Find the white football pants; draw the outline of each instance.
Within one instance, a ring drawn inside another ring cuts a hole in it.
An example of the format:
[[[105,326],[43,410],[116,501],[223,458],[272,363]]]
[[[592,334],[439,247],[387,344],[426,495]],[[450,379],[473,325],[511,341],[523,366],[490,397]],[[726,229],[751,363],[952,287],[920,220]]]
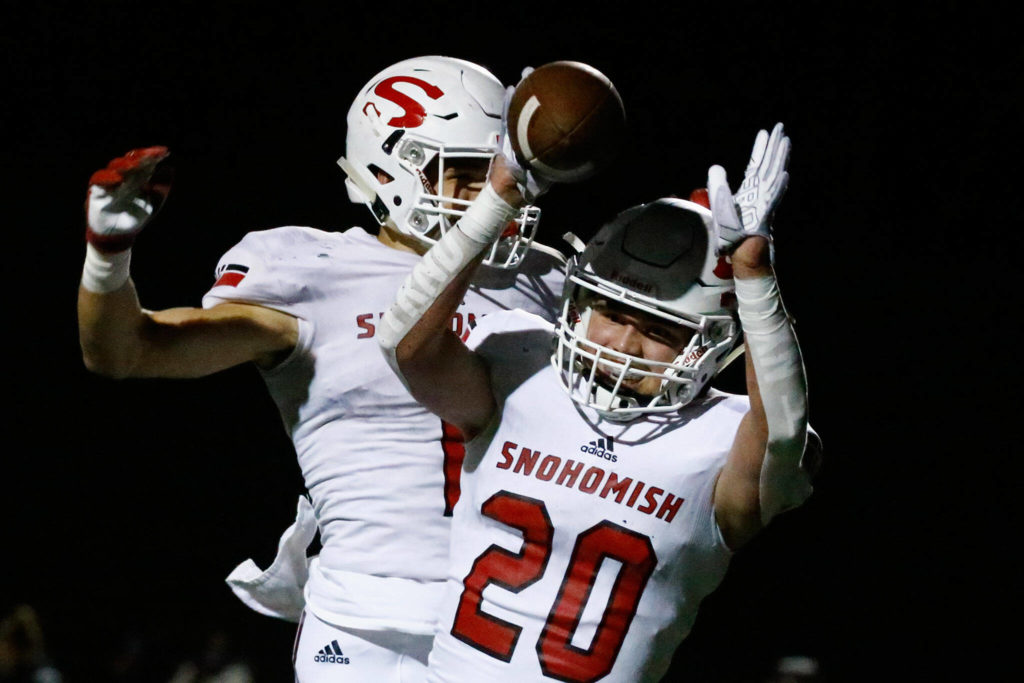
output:
[[[342,681],[363,681],[377,683],[423,683],[427,669],[426,664],[433,637],[395,632],[370,631],[338,627],[322,621],[306,609],[303,613],[298,627],[293,655],[293,664],[297,683],[324,683]]]

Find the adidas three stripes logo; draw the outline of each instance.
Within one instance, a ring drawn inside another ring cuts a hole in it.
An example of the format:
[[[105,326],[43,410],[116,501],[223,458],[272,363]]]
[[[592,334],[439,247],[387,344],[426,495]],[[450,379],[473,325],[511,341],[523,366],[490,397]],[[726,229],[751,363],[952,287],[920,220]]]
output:
[[[344,655],[336,639],[321,649],[314,657],[314,662],[345,664],[349,664],[349,658]]]
[[[580,451],[599,457],[612,462],[617,462],[617,455],[613,452],[614,446],[614,439],[611,437],[603,437],[580,446]]]

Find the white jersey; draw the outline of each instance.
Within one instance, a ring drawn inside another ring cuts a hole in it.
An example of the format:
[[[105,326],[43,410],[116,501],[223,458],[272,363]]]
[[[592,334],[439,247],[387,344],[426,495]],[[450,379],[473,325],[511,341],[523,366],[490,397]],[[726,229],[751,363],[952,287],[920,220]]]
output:
[[[700,601],[720,584],[732,556],[715,521],[712,491],[749,403],[747,397],[714,392],[676,414],[642,417],[626,424],[601,420],[595,412],[577,406],[568,398],[550,361],[552,326],[539,318],[518,311],[493,314],[474,331],[468,343],[487,359],[499,414],[486,431],[467,444],[460,505],[455,510],[448,586],[429,663],[428,682],[458,683],[474,681],[594,681],[630,683],[659,680],[669,666],[673,652],[692,627]]]
[[[296,226],[250,233],[223,256],[217,268],[217,282],[202,300],[205,308],[225,302],[253,303],[287,313],[298,318],[298,343],[288,359],[262,374],[292,439],[321,533],[322,552],[311,564],[305,592],[306,605],[319,618],[340,626],[432,634],[447,568],[451,510],[458,496],[462,445],[440,420],[416,403],[387,364],[375,338],[377,323],[420,256],[385,246],[358,227],[339,234]],[[552,318],[564,282],[563,263],[554,256],[532,249],[519,272],[483,268],[452,321],[453,329],[464,336],[485,314],[516,306]]]

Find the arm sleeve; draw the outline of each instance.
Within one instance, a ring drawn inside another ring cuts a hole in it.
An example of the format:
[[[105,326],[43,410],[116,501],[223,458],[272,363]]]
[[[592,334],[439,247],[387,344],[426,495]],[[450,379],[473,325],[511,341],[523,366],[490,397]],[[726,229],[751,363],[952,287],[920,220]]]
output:
[[[748,351],[752,358],[768,428],[768,441],[760,474],[760,502],[762,522],[766,524],[775,516],[804,502],[812,494],[811,478],[803,460],[808,446],[808,431],[807,427],[808,399],[805,373],[799,346],[789,317],[783,305],[775,276],[736,280],[736,293]]]
[[[260,305],[301,317],[295,309],[303,285],[295,281],[287,261],[280,255],[290,252],[287,228],[249,233],[237,244],[226,252],[219,261],[214,274],[214,283],[202,300],[202,308],[210,308],[219,304],[228,302]]]

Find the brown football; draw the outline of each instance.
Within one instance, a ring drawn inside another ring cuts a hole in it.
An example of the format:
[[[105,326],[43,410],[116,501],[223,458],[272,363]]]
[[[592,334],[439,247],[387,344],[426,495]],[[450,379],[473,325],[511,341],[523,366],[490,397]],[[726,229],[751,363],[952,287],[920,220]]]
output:
[[[615,155],[623,141],[626,129],[626,119],[622,101],[612,82],[598,70],[584,63],[572,61],[557,61],[540,66],[527,75],[515,88],[509,105],[508,120],[508,135],[518,162],[546,180],[567,183],[584,180],[603,168]]]

